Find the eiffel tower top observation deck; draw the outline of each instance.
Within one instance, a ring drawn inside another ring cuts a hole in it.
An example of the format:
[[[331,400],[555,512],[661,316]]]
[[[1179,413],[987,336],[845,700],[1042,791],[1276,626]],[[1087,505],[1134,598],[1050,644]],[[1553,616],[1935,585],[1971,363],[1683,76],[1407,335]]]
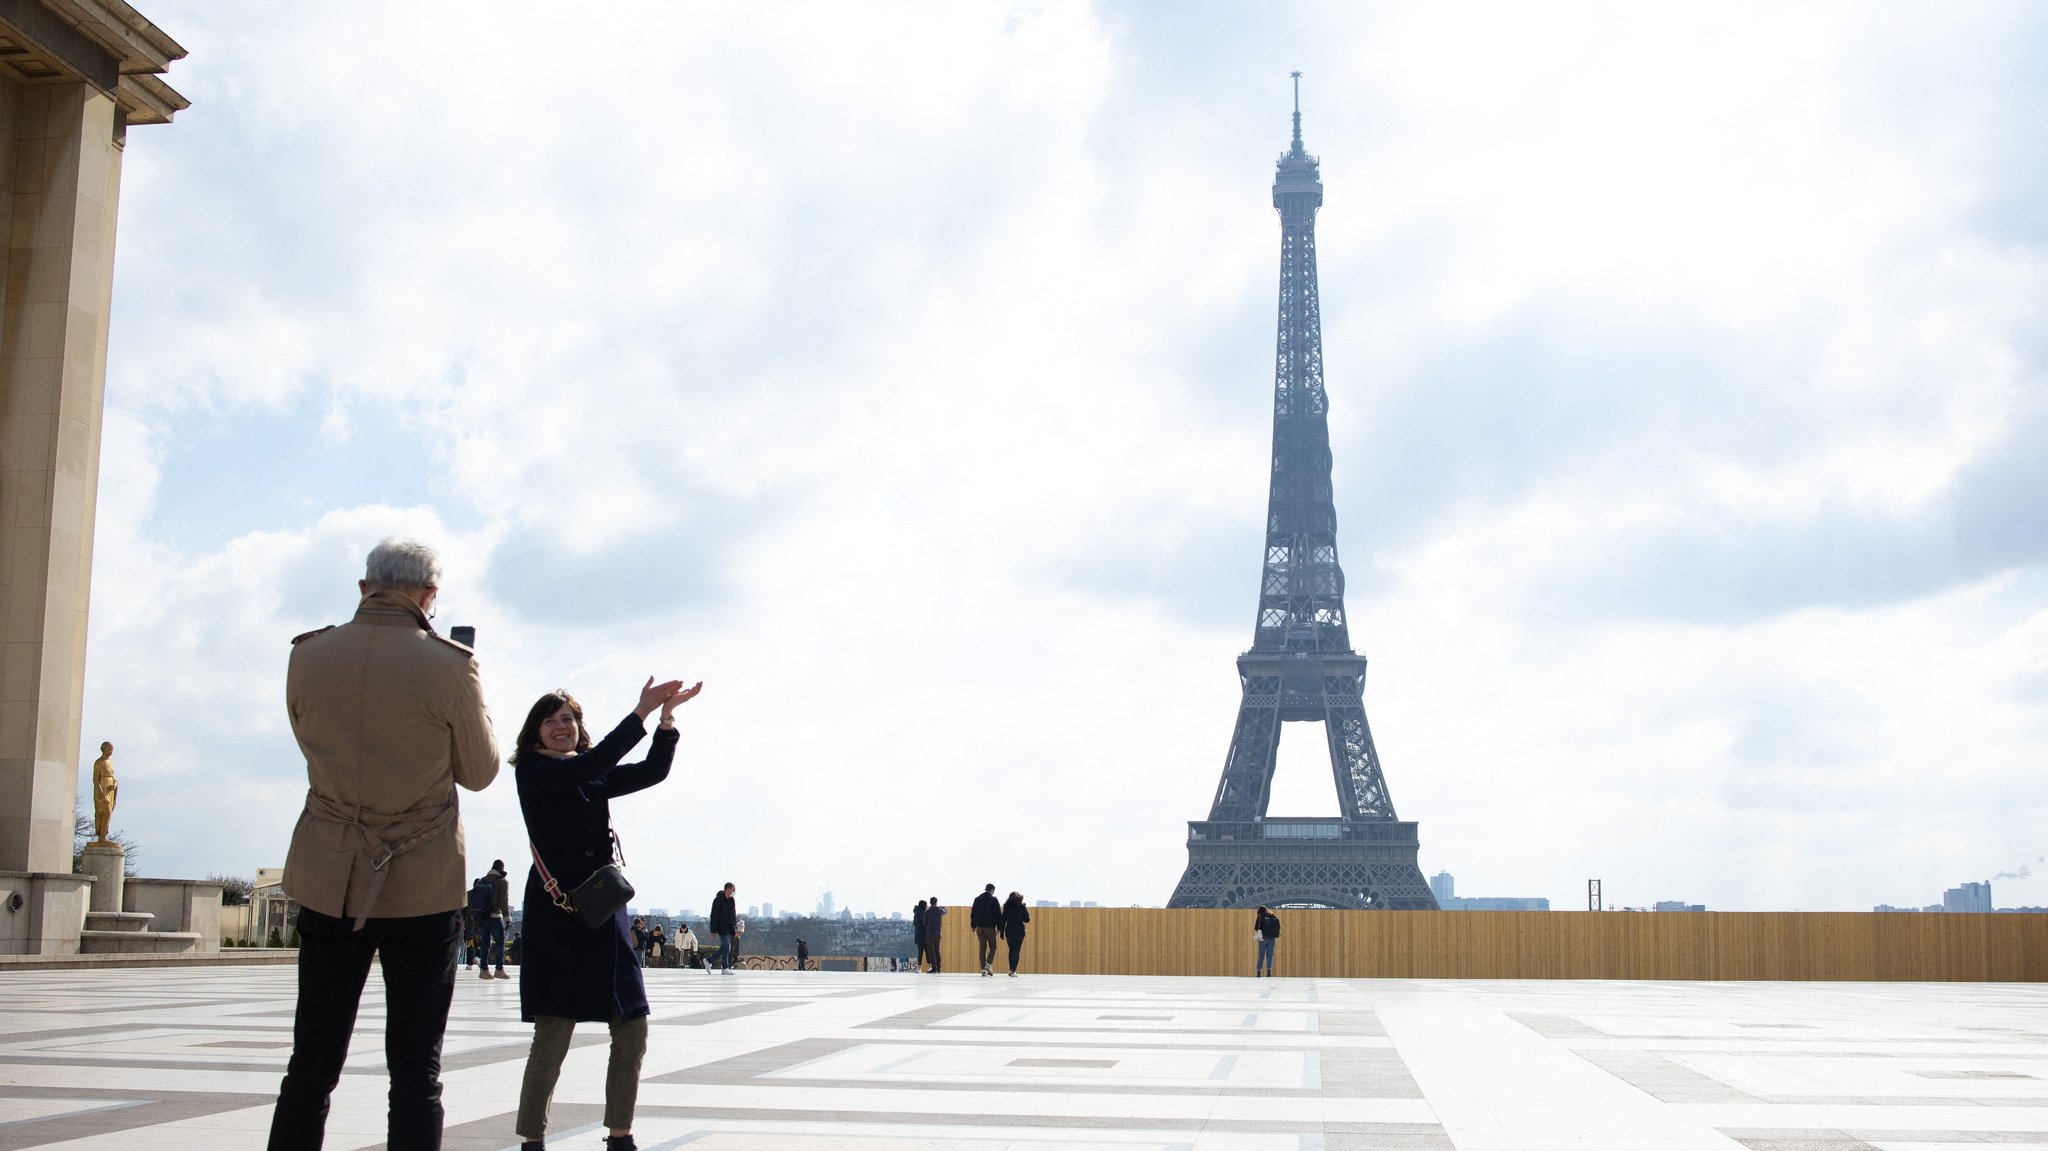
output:
[[[1297,71],[1291,147],[1277,161],[1272,197],[1282,225],[1269,502],[1254,644],[1237,659],[1243,695],[1233,739],[1208,818],[1189,825],[1190,865],[1168,906],[1241,907],[1290,903],[1328,906],[1433,909],[1437,906],[1415,862],[1419,844],[1415,823],[1398,821],[1380,766],[1361,700],[1367,661],[1352,648],[1344,606],[1344,578],[1337,551],[1332,465],[1322,354],[1314,221],[1324,197],[1318,162],[1303,146]],[[1267,819],[1281,724],[1292,721],[1320,721],[1325,728],[1339,807],[1337,819]]]

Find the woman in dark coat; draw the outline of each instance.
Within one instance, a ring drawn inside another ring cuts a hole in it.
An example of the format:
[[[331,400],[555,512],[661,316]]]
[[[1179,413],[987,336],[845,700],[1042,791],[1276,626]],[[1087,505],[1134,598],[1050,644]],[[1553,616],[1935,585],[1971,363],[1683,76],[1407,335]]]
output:
[[[1001,909],[1000,931],[1008,945],[1008,964],[1010,977],[1017,977],[1017,970],[1030,916],[1020,892],[1012,891]]]
[[[515,1128],[524,1148],[541,1148],[554,1089],[577,1022],[604,1022],[611,1028],[610,1062],[606,1082],[606,1151],[634,1151],[631,1129],[641,1061],[645,1050],[649,1007],[624,908],[604,927],[589,929],[554,902],[536,868],[530,868],[524,891],[524,934],[520,992],[522,1019],[536,1024],[535,1036],[526,1066]],[[608,800],[653,786],[668,776],[677,739],[672,709],[698,694],[702,683],[685,689],[679,680],[656,685],[651,677],[640,693],[639,706],[593,747],[584,726],[582,708],[564,691],[543,695],[528,712],[512,759],[522,811],[533,849],[566,896],[614,857]],[[645,719],[659,709],[661,719],[645,761],[633,765],[619,762],[646,734]]]

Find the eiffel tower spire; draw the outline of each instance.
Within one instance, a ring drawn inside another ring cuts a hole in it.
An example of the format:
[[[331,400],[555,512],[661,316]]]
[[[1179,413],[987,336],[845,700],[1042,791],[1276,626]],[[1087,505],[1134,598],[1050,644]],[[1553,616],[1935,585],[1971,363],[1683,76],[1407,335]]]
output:
[[[1416,824],[1399,821],[1382,773],[1362,702],[1366,660],[1352,649],[1344,603],[1344,577],[1338,557],[1313,221],[1324,199],[1318,160],[1303,148],[1297,71],[1292,143],[1277,161],[1272,200],[1281,218],[1281,258],[1275,368],[1272,464],[1259,602],[1252,647],[1236,660],[1243,694],[1233,738],[1207,821],[1190,822],[1190,865],[1168,906],[1244,907],[1293,903],[1346,907],[1436,908],[1416,861]],[[1281,723],[1315,721],[1324,725],[1339,807],[1337,819],[1267,819]]]

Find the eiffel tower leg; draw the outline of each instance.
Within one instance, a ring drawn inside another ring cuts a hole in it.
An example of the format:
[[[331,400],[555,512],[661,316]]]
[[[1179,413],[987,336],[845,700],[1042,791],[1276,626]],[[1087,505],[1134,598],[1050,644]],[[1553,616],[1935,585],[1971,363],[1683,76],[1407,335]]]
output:
[[[1336,700],[1327,705],[1325,727],[1338,794],[1345,819],[1392,819],[1396,817],[1380,766],[1362,703],[1356,700]]]
[[[1252,821],[1264,817],[1268,804],[1280,729],[1278,701],[1266,702],[1274,688],[1262,681],[1246,681],[1246,700],[1241,704],[1231,746],[1212,807],[1211,819]],[[1191,850],[1191,860],[1167,907],[1209,907],[1230,906],[1231,894],[1242,887],[1242,865],[1230,859],[1205,859]],[[1267,698],[1252,698],[1256,693]]]
[[[1248,701],[1241,704],[1230,749],[1211,811],[1210,819],[1260,819],[1267,813],[1280,729],[1279,708]],[[1247,695],[1254,689],[1248,684]]]

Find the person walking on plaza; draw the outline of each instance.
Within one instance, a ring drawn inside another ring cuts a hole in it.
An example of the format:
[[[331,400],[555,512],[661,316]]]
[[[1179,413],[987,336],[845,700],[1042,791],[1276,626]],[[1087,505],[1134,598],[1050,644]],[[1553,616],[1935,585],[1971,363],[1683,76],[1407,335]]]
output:
[[[577,1022],[602,1022],[610,1027],[610,1046],[603,1118],[607,1151],[635,1151],[632,1127],[650,1011],[625,907],[597,927],[588,927],[573,911],[568,895],[616,857],[617,838],[611,827],[609,801],[658,785],[669,775],[678,738],[672,711],[702,690],[671,681],[657,685],[651,676],[641,690],[637,707],[595,746],[588,737],[580,705],[564,691],[549,692],[533,705],[518,736],[513,762],[521,807],[534,859],[524,890],[525,953],[520,978],[521,1017],[536,1028],[522,1079],[514,1130],[526,1150],[542,1148],[555,1089]],[[623,757],[648,734],[644,721],[658,710],[661,717],[644,762],[622,765]]]
[[[917,968],[921,973],[926,966],[927,932],[926,922],[928,903],[921,898],[914,907],[912,917],[913,939],[916,949],[916,958]]]
[[[810,956],[807,942],[800,937],[796,941],[796,956],[797,970],[803,971],[808,969]]]
[[[1267,907],[1259,906],[1255,916],[1255,938],[1257,945],[1257,954],[1255,966],[1255,976],[1271,977],[1274,957],[1275,945],[1280,932],[1280,921]]]
[[[390,1076],[387,1146],[393,1151],[440,1148],[444,1118],[440,1077],[442,1043],[453,993],[468,885],[457,789],[482,790],[499,772],[497,747],[472,650],[436,634],[429,623],[442,578],[438,555],[420,542],[392,539],[379,544],[368,554],[358,607],[350,622],[294,638],[285,690],[290,725],[305,758],[309,788],[286,858],[282,891],[299,905],[298,996],[291,1053],[267,1138],[270,1151],[315,1151],[322,1146],[331,1093],[338,1084],[373,958],[380,968],[386,997],[385,1058]]]
[[[660,966],[665,958],[668,945],[663,926],[657,922],[650,930],[647,952],[646,966]]]
[[[1030,916],[1021,893],[1013,891],[1001,907],[1001,933],[1008,946],[1008,973],[1010,977],[1017,977],[1017,970]]]
[[[488,876],[479,876],[470,886],[463,914],[465,935],[465,970],[484,962],[484,930],[483,921],[491,906],[491,888]],[[487,966],[484,977],[489,978]]]
[[[970,926],[974,931],[977,939],[980,974],[985,977],[994,977],[993,964],[997,951],[997,943],[1002,929],[1002,911],[1000,903],[995,895],[995,885],[991,883],[985,886],[984,892],[975,898],[970,909]]]
[[[718,938],[720,945],[717,961],[722,972],[730,973],[737,942],[737,917],[735,900],[736,886],[729,882],[713,897],[708,928],[710,932]]]
[[[510,979],[506,969],[506,930],[509,923],[509,879],[504,861],[493,860],[491,869],[484,877],[489,881],[491,896],[489,909],[480,919],[480,924],[483,952],[480,962],[480,978]],[[496,965],[494,975],[486,968],[492,964]]]
[[[938,897],[934,896],[929,899],[925,915],[925,934],[930,973],[941,973],[941,950],[943,918],[948,912],[939,902]]]

